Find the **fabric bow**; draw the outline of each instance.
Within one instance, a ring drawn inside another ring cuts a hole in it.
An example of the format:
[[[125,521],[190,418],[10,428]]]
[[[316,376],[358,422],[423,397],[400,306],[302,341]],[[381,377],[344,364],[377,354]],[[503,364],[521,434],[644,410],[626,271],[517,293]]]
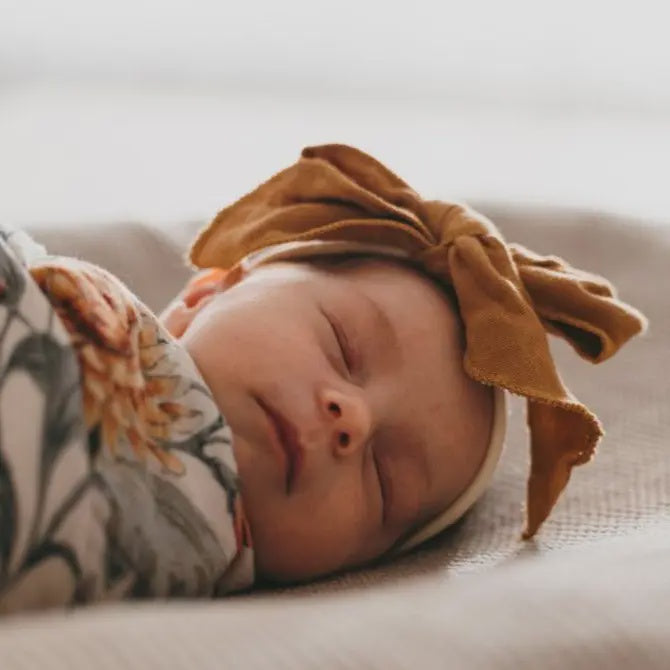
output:
[[[469,376],[483,384],[496,385],[527,398],[527,419],[531,440],[531,467],[528,481],[525,538],[532,537],[549,514],[568,481],[572,468],[590,460],[604,431],[597,417],[564,386],[550,354],[547,331],[566,340],[581,357],[595,364],[610,358],[629,338],[647,329],[647,319],[637,310],[618,299],[615,288],[603,277],[574,268],[557,256],[541,256],[519,244],[507,244],[496,226],[486,217],[463,204],[425,200],[404,181],[372,157],[352,147],[334,144],[305,148],[298,161],[225,209],[199,234],[189,256],[195,266],[231,268],[246,255],[270,245],[292,241],[325,240],[351,241],[388,246],[402,250],[429,275],[453,286],[466,332],[464,368]]]

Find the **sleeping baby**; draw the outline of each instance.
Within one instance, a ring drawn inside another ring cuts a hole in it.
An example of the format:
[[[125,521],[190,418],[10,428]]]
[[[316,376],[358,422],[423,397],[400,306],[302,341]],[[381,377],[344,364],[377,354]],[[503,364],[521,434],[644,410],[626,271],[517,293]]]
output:
[[[252,531],[257,571],[262,576],[285,580],[310,578],[368,562],[391,550],[460,497],[479,472],[486,457],[498,458],[502,433],[489,453],[493,419],[493,389],[467,377],[462,367],[463,331],[450,297],[425,276],[401,262],[368,256],[350,257],[343,261],[333,259],[304,262],[273,261],[260,264],[232,287],[222,287],[215,277],[200,277],[164,315],[166,326],[177,336],[195,361],[233,432],[233,446],[243,488],[244,505]]]
[[[264,582],[296,583],[390,558],[415,547],[461,518],[487,488],[505,442],[506,391],[526,397],[531,447],[525,537],[533,536],[550,512],[575,466],[589,461],[603,432],[599,421],[563,384],[548,349],[547,333],[565,338],[582,358],[600,363],[647,326],[643,314],[621,301],[605,278],[573,268],[557,256],[541,256],[517,244],[507,244],[493,223],[465,205],[424,200],[402,180],[367,154],[341,144],[304,149],[299,161],[219,213],[193,243],[189,260],[199,271],[158,319],[116,277],[84,261],[51,256],[21,233],[5,231],[0,242],[0,352],[0,612],[122,598],[220,596]]]

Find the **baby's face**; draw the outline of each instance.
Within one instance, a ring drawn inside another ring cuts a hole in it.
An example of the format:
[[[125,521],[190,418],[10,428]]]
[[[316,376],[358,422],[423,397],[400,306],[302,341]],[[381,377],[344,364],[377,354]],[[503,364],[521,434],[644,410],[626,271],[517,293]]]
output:
[[[419,525],[441,512],[470,482],[482,460],[489,435],[492,402],[489,390],[466,377],[462,369],[461,329],[446,296],[433,282],[411,269],[389,261],[371,260],[333,268],[316,264],[278,262],[259,267],[233,287],[206,298],[182,314],[178,331],[232,429],[243,502],[251,527],[258,576],[280,581],[303,580],[373,561]],[[292,441],[298,455],[288,456],[281,442]]]

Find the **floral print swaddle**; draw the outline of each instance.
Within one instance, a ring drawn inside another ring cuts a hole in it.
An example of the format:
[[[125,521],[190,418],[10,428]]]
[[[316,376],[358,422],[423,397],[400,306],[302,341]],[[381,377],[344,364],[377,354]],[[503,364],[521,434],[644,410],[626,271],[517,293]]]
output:
[[[0,228],[0,612],[136,597],[207,597],[247,588],[254,582],[252,544],[239,493],[231,431],[191,358],[155,317],[117,278],[96,266],[76,259],[50,256],[23,232]]]

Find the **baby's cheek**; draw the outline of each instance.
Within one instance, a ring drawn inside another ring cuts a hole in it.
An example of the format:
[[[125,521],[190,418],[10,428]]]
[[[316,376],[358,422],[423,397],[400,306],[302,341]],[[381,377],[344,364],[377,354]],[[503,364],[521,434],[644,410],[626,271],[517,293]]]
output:
[[[352,494],[343,489],[338,494],[329,492],[324,495],[311,498],[288,500],[284,510],[279,510],[273,522],[263,526],[263,537],[254,538],[257,555],[257,568],[265,575],[281,581],[305,580],[331,573],[352,563],[352,559],[359,551],[366,534],[367,516],[362,506],[360,494]]]

